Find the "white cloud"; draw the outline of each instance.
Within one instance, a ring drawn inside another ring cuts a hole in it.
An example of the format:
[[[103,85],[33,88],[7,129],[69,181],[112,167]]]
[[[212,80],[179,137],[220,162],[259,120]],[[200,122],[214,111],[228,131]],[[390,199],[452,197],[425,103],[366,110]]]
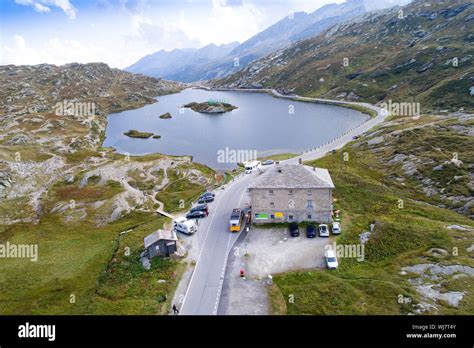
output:
[[[0,64],[31,65],[45,63],[60,65],[70,62],[77,62],[82,63],[102,61],[102,57],[106,56],[106,50],[90,44],[84,44],[74,40],[67,40],[56,38],[52,38],[46,41],[38,47],[31,47],[21,35],[16,34],[13,39],[10,45],[5,45],[3,48],[4,55]]]
[[[44,13],[48,13],[52,10],[47,6],[52,6],[60,8],[68,17],[70,19],[75,19],[77,11],[77,9],[71,4],[69,0],[15,0],[15,3],[26,6],[32,6],[37,12]]]
[[[27,48],[26,43],[24,39],[21,35],[16,34],[13,38],[13,44],[9,46],[5,45],[3,48],[3,53],[2,60],[1,64],[14,64],[18,65],[27,64],[31,64],[31,62],[38,62],[39,57],[37,53],[34,49]]]
[[[75,19],[76,13],[77,13],[77,9],[68,1],[70,0],[41,0],[44,4],[57,6],[58,7],[63,10],[66,15],[71,19]]]
[[[264,9],[256,4],[249,2],[242,3],[242,2],[226,0],[212,0],[212,9],[209,17],[210,25],[206,25],[202,30],[202,34],[206,39],[207,43],[213,42],[216,43],[227,43],[233,41],[237,41],[242,42],[257,33],[265,27],[265,14]],[[219,31],[214,29],[219,27]]]
[[[113,67],[125,68],[144,56],[163,49],[170,50],[177,48],[199,48],[211,43],[224,44],[234,41],[242,42],[273,24],[291,12],[302,11],[313,11],[325,3],[340,2],[344,0],[207,0],[187,0],[185,4],[165,4],[164,0],[149,1],[143,0],[98,0],[97,8],[82,7],[81,3],[76,0],[82,16],[76,18],[77,11],[71,4],[72,0],[14,0],[17,4],[29,6],[37,12],[47,13],[46,7],[52,12],[60,10],[68,15],[37,26],[34,21],[24,27],[14,20],[9,23],[0,48],[0,61],[4,64],[30,64],[49,63],[59,65],[72,62],[84,63],[102,61]],[[69,22],[68,18],[77,19]]]
[[[186,48],[198,46],[201,45],[199,41],[188,36],[184,31],[177,27],[159,23],[155,24],[149,23],[140,23],[138,30],[139,36],[153,47],[163,47]]]
[[[47,13],[51,12],[50,8],[39,3],[35,3],[33,6],[36,11],[40,13]]]

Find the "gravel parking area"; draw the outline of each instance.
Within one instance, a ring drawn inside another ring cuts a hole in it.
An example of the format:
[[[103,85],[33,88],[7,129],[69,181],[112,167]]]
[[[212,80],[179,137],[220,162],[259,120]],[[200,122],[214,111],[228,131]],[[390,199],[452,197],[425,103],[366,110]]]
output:
[[[267,291],[268,275],[285,272],[304,269],[325,268],[324,258],[325,246],[332,243],[332,239],[318,237],[311,239],[307,238],[305,228],[300,229],[300,237],[290,237],[287,229],[277,228],[258,228],[252,227],[247,235],[244,231],[235,245],[229,256],[227,268],[218,314],[223,315],[263,315],[270,314]],[[245,271],[245,280],[239,277],[240,268]]]
[[[324,258],[325,246],[332,243],[330,238],[324,238],[318,237],[310,239],[306,237],[306,232],[304,228],[300,228],[300,237],[294,237],[289,236],[288,230],[279,228],[252,228],[242,246],[247,262],[247,271],[251,277],[262,278],[272,274],[296,270],[312,268],[325,268]]]

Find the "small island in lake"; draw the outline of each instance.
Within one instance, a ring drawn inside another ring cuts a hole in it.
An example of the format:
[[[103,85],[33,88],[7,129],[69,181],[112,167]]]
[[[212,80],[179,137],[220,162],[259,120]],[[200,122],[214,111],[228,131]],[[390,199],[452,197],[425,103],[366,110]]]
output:
[[[160,119],[171,119],[172,117],[172,115],[168,112],[159,116]]]
[[[130,130],[124,133],[124,135],[125,135],[132,138],[148,139],[154,135],[154,133],[145,132],[141,132],[136,130]]]
[[[161,135],[155,135],[151,138],[156,139],[160,139],[161,137]]]
[[[191,108],[193,111],[201,113],[208,113],[210,114],[223,113],[231,111],[235,109],[237,109],[237,107],[225,102],[217,101],[210,101],[206,102],[198,103],[194,102],[190,103],[184,105],[185,108]]]

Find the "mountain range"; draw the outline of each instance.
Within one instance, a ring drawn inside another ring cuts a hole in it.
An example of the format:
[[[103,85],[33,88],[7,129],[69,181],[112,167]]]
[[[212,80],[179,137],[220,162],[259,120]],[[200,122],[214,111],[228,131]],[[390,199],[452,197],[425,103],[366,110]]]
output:
[[[390,99],[401,102],[419,102],[423,111],[463,108],[467,110],[474,110],[473,96],[474,92],[473,44],[474,4],[470,1],[423,1],[417,0],[405,6],[365,14],[352,21],[336,25],[316,36],[284,48],[253,62],[237,73],[213,82],[214,87],[243,88],[273,88],[306,96],[365,101],[375,103]]]
[[[406,3],[410,0],[349,0],[340,4],[326,4],[312,13],[298,12],[290,14],[273,25],[242,43],[235,42],[218,46],[211,44],[199,49],[192,48],[184,49],[176,49],[169,51],[162,50],[146,56],[124,70],[136,73],[141,73],[149,76],[184,82],[189,82],[207,80],[224,77],[240,70],[245,67],[251,62],[268,54],[297,42],[314,36],[334,25],[344,22],[369,11]]]

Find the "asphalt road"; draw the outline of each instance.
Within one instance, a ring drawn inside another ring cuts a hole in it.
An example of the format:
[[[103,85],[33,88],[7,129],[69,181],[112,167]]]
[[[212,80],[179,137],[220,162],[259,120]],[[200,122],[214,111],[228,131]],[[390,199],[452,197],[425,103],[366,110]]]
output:
[[[210,209],[210,216],[199,221],[199,239],[204,238],[200,246],[199,256],[180,309],[180,315],[217,315],[229,253],[240,234],[229,232],[229,220],[232,209],[239,207],[243,209],[248,201],[247,188],[256,173],[248,175],[242,175],[224,189],[217,192],[215,201],[209,205]],[[329,151],[340,148],[352,140],[354,136],[359,136],[383,121],[388,114],[383,110],[370,104],[353,102],[334,102],[338,104],[346,103],[365,106],[377,111],[377,117],[371,119],[358,127],[319,147],[294,158],[281,162],[287,164],[297,164],[301,157],[302,161],[312,160],[322,157]],[[302,98],[307,100],[324,101],[314,98]],[[276,95],[282,97],[275,91],[271,92]]]
[[[217,314],[220,296],[222,289],[227,261],[228,256],[231,249],[240,234],[229,232],[229,220],[232,210],[237,207],[244,208],[248,202],[247,189],[252,177],[257,174],[252,174],[239,177],[224,190],[220,190],[216,193],[216,197],[215,201],[209,204],[210,212],[208,217],[199,221],[199,233],[204,240],[203,240],[195,268],[191,278],[180,310],[180,314],[185,315],[213,315]]]

